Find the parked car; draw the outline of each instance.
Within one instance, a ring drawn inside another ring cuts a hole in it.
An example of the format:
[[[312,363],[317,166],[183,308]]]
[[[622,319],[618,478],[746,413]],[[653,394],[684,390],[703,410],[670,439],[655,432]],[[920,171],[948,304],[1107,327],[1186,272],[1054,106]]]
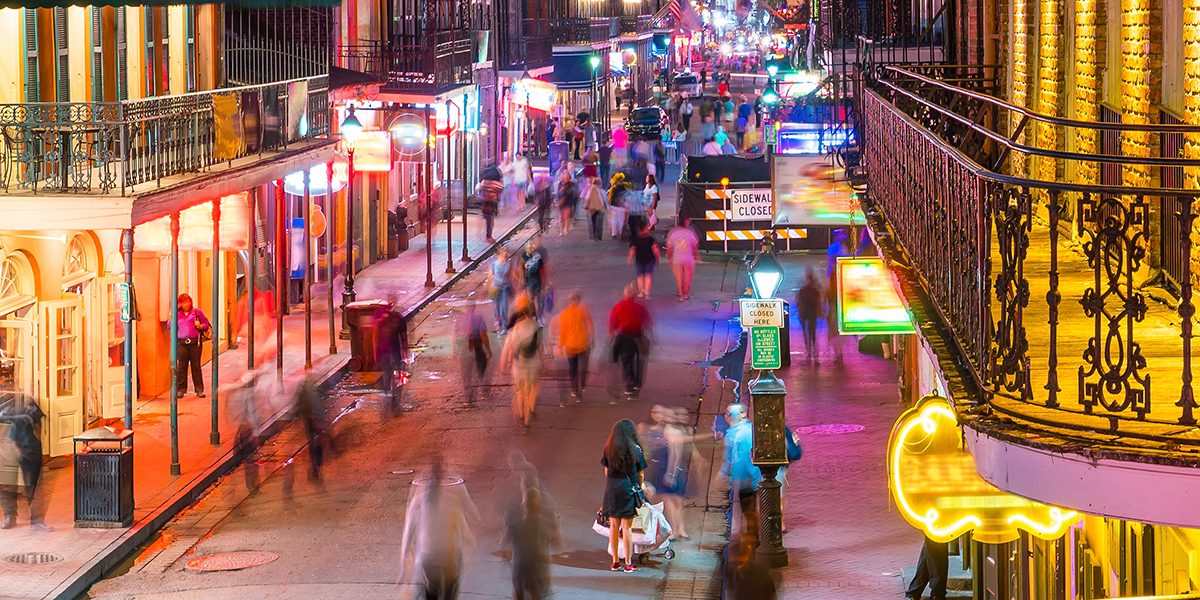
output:
[[[661,131],[668,121],[667,113],[657,106],[645,106],[634,109],[626,118],[624,128],[631,140],[656,140],[661,139]]]
[[[672,91],[685,94],[690,97],[701,96],[702,90],[698,76],[692,73],[683,73],[675,76],[672,82]]]

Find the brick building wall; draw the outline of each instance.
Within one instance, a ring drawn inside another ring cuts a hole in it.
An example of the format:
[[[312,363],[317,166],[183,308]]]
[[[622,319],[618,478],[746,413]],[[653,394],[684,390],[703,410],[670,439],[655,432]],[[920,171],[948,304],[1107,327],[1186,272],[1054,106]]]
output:
[[[1160,0],[1121,0],[1120,30],[1122,50],[1120,70],[1121,92],[1120,106],[1123,122],[1134,124],[1158,123],[1158,107],[1161,101],[1161,72],[1162,68],[1161,27],[1162,12]],[[1158,152],[1158,140],[1150,132],[1124,132],[1121,139],[1122,154],[1133,156],[1156,156]],[[1128,185],[1151,187],[1156,183],[1156,169],[1146,165],[1124,165],[1121,181]]]
[[[1011,103],[1025,107],[1037,106],[1031,103],[1030,90],[1035,73],[1032,72],[1037,55],[1031,51],[1031,35],[1032,14],[1037,8],[1037,0],[1012,0],[1013,11],[1011,40],[1012,66]],[[1011,154],[1011,173],[1018,176],[1025,176],[1030,173],[1031,167],[1023,154],[1016,152]],[[1028,143],[1028,127],[1017,138],[1018,143]],[[1010,125],[1013,132],[1020,124],[1020,117],[1014,115]]]
[[[1101,0],[1075,0],[1075,64],[1073,85],[1068,88],[1074,90],[1075,119],[1086,121],[1100,121],[1099,108],[1102,97],[1102,71],[1107,50],[1105,36],[1105,3]],[[1100,140],[1097,130],[1077,128],[1074,130],[1076,151],[1087,154],[1097,154],[1100,148]],[[1096,163],[1085,162],[1077,164],[1076,175],[1079,183],[1094,184],[1099,182],[1099,170]]]
[[[1063,34],[1064,7],[1061,0],[1039,0],[1038,31],[1038,84],[1037,111],[1044,115],[1057,116],[1063,115],[1063,97],[1064,71],[1061,59],[1065,41]],[[1060,135],[1060,126],[1039,121],[1036,132],[1037,144],[1039,148],[1062,150],[1065,142]],[[1044,157],[1039,160],[1036,175],[1043,180],[1057,180],[1061,174],[1060,160]]]

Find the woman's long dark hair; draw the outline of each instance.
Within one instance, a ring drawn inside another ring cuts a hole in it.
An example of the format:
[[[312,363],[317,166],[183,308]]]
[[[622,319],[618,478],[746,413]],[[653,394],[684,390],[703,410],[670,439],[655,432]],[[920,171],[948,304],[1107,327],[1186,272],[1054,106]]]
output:
[[[630,473],[634,472],[638,460],[637,451],[639,445],[635,425],[630,419],[622,419],[615,423],[606,442],[604,453],[610,471]]]

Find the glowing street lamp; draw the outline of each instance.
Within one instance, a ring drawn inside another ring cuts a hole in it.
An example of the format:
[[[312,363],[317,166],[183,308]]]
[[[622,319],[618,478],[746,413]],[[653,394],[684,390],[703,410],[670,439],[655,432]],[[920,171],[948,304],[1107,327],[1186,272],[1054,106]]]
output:
[[[769,237],[765,237],[760,252],[753,260],[748,268],[753,292],[756,299],[761,300],[774,299],[777,291],[783,280],[784,272],[781,265],[774,255],[772,242]]]
[[[766,69],[767,73],[770,79],[774,79],[776,77],[779,68],[777,64],[767,64]]]
[[[346,266],[344,278],[344,289],[342,295],[342,326],[339,336],[343,339],[350,339],[350,332],[347,314],[347,306],[357,300],[354,288],[354,238],[355,206],[353,196],[354,174],[354,146],[362,134],[363,126],[354,113],[354,109],[351,105],[347,110],[347,114],[340,127],[340,132],[347,150],[348,162],[348,176],[346,192],[346,209],[347,213],[346,230]],[[330,255],[329,260],[333,261]]]
[[[781,98],[777,91],[776,91],[774,82],[769,82],[767,87],[762,96],[763,104],[769,107],[772,107],[776,105],[780,102]]]

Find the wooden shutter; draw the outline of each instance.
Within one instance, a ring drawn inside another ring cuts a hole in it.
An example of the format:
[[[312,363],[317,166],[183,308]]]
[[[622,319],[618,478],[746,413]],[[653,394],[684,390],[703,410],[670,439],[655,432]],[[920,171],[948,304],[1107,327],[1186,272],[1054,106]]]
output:
[[[24,14],[25,82],[25,101],[30,102],[40,101],[38,53],[38,8],[26,8],[22,9]]]
[[[186,66],[187,92],[196,91],[197,87],[196,66],[196,46],[195,7],[192,5],[185,5],[185,19],[186,39],[185,43],[186,53]]]
[[[56,52],[56,102],[70,102],[70,81],[68,47],[68,29],[66,7],[53,7],[54,32]]]
[[[127,20],[126,7],[117,5],[116,9],[116,63],[117,89],[118,100],[128,100],[128,74],[126,33],[127,29]]]
[[[144,67],[145,74],[144,93],[147,97],[157,95],[157,65],[155,59],[155,25],[158,8],[146,6],[142,10],[144,35],[143,39],[145,48],[144,55]]]
[[[160,7],[155,10],[160,16],[161,43],[160,44],[162,61],[160,66],[161,72],[159,85],[160,93],[169,95],[170,91],[169,81],[170,75],[169,28],[169,10],[165,7]]]
[[[103,39],[101,7],[93,6],[89,8],[91,23],[92,63],[91,67],[92,75],[92,101],[97,102],[104,102],[104,82]]]

